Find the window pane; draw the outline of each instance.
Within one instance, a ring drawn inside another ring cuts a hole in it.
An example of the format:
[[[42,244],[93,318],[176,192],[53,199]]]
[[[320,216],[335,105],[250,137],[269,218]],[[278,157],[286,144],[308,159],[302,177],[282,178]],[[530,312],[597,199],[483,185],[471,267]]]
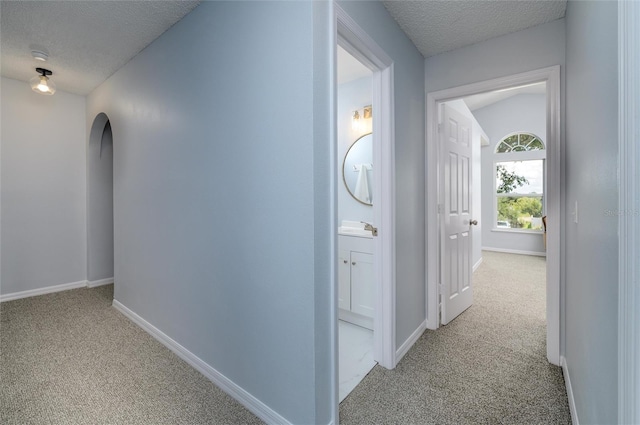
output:
[[[497,220],[496,227],[499,229],[518,229],[543,230],[542,217],[542,196],[505,197],[501,196],[497,198]]]
[[[497,153],[503,153],[510,152],[511,148],[510,145],[509,145],[503,141],[499,144],[497,149]]]
[[[497,217],[496,228],[504,228],[541,230],[542,228],[544,176],[544,160],[529,160],[527,161],[512,161],[500,162],[496,163]]]
[[[534,137],[533,135],[529,134],[520,134],[520,144],[524,146],[526,146]]]
[[[524,195],[527,194],[542,194],[544,185],[544,171],[543,164],[544,160],[528,160],[526,161],[514,161],[500,162],[496,163],[498,170],[503,169],[503,173],[498,172],[496,175],[496,187],[499,193],[508,193]],[[518,177],[523,178],[518,181]],[[500,191],[501,187],[504,191]]]
[[[536,138],[529,144],[528,149],[529,150],[544,150],[544,146],[541,141],[537,138]]]

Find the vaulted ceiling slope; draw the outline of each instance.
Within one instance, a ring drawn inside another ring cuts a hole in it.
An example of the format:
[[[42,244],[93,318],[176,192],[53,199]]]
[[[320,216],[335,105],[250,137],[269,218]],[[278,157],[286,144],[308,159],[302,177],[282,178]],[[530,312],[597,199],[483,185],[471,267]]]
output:
[[[403,0],[384,0],[384,5],[425,58],[506,34],[562,18],[566,10],[566,0],[423,0],[419,1]]]
[[[60,90],[83,95],[87,94],[110,76],[164,32],[198,5],[199,1],[4,1],[0,1],[0,48],[1,74],[6,77],[24,81],[36,75],[35,67],[43,67],[53,71],[52,79]],[[44,63],[35,60],[30,54],[33,49],[46,50],[50,59]]]

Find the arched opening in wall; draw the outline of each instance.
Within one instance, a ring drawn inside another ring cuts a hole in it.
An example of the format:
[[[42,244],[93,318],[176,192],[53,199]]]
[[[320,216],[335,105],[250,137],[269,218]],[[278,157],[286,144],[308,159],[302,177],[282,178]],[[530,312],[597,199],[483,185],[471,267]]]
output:
[[[113,135],[110,121],[106,114],[100,113],[95,118],[90,131],[87,153],[87,272],[88,287],[92,287],[110,284],[114,283],[114,225],[113,182]]]

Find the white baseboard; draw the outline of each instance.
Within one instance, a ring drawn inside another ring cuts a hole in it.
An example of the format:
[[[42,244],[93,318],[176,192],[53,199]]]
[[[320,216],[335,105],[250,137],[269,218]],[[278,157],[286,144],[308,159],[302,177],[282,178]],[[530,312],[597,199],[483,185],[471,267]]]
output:
[[[109,277],[111,278],[107,278],[93,281],[88,281],[87,283],[87,287],[92,288],[104,285],[106,285],[114,283],[114,277]]]
[[[396,364],[398,364],[403,357],[415,343],[420,337],[427,328],[426,323],[427,323],[425,319],[418,327],[409,337],[398,349],[396,352]]]
[[[474,265],[472,271],[473,272],[475,272],[480,265],[482,264],[483,260],[482,256]]]
[[[0,302],[10,301],[13,300],[41,295],[58,292],[74,289],[85,287],[88,285],[86,280],[81,281],[57,285],[41,288],[30,290],[23,291],[0,295]]]
[[[290,422],[245,390],[175,341],[141,317],[118,301],[113,299],[113,307],[115,308],[186,362],[197,370],[250,411],[267,423],[272,424],[291,424]]]
[[[561,356],[560,361],[562,369],[565,382],[568,401],[572,422],[573,425],[579,425],[579,421],[576,408],[570,379],[569,372],[565,356]]]
[[[488,251],[508,253],[514,254],[527,255],[546,257],[546,252],[529,251],[498,248],[490,247],[484,247],[483,245],[482,250],[484,251]]]

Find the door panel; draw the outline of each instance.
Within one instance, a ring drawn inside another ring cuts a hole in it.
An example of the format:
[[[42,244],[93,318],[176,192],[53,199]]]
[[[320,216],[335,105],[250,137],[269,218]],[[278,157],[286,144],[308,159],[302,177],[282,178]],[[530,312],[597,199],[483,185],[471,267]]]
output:
[[[441,164],[442,195],[444,199],[441,220],[441,284],[441,321],[443,325],[447,324],[470,306],[473,300],[471,272],[471,244],[470,240],[471,204],[470,200],[472,187],[471,176],[471,119],[444,104],[443,123],[440,134],[441,158],[447,158]]]

